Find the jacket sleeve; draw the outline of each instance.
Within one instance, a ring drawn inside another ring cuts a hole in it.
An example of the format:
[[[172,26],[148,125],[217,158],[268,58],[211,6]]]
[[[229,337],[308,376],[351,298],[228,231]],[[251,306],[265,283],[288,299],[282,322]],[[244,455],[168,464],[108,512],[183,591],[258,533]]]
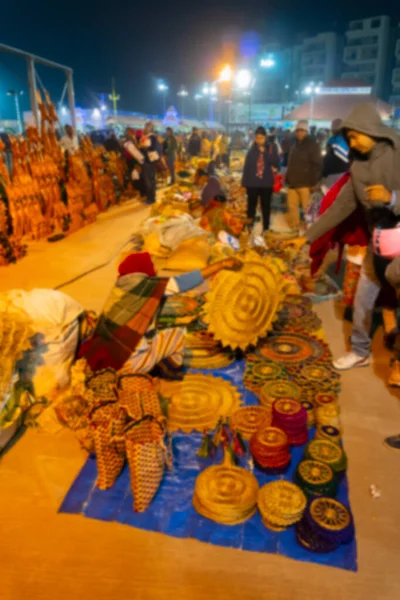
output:
[[[287,171],[286,169],[285,180],[286,185],[290,187],[290,182],[291,164],[291,156],[293,151],[293,147],[289,149]]]
[[[385,276],[388,282],[396,289],[398,289],[400,285],[400,255],[390,262],[385,271]]]
[[[250,155],[249,151],[246,156],[243,172],[242,179],[241,183],[242,187],[248,187],[248,175],[250,163],[249,160],[249,153]]]
[[[135,159],[141,164],[145,163],[144,162],[144,156],[134,144],[132,141],[126,141],[124,145],[124,149]]]
[[[351,179],[343,186],[343,187],[335,200],[325,213],[323,213],[315,224],[304,234],[311,244],[321,237],[331,229],[335,227],[345,220],[357,207],[357,201],[355,196]]]
[[[280,164],[280,161],[278,147],[276,143],[272,143],[271,149],[268,155],[268,160],[269,164],[273,167],[279,168]]]
[[[311,147],[309,153],[310,171],[310,175],[311,187],[317,184],[321,177],[322,165],[322,157],[320,148],[317,142],[314,142]]]

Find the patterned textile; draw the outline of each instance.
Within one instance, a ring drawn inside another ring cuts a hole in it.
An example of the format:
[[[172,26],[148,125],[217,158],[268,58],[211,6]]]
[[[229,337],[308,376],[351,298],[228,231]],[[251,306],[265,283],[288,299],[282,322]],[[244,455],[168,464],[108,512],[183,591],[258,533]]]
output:
[[[244,225],[243,220],[232,216],[224,207],[222,204],[213,201],[213,207],[203,213],[203,216],[199,223],[202,228],[216,235],[221,231],[226,231],[228,234],[236,236],[240,235]]]
[[[85,358],[93,371],[109,367],[119,371],[137,347],[147,330],[158,310],[166,288],[168,280],[136,273],[119,278],[111,291],[107,300],[93,336],[80,347],[79,358]]]
[[[178,328],[161,330],[151,339],[143,338],[140,344],[124,365],[121,373],[148,373],[159,363],[164,359],[168,359],[172,366],[181,367],[183,363],[185,344],[186,330]]]
[[[99,318],[98,314],[94,311],[85,311],[79,318],[79,345],[85,342],[92,337],[96,328]]]

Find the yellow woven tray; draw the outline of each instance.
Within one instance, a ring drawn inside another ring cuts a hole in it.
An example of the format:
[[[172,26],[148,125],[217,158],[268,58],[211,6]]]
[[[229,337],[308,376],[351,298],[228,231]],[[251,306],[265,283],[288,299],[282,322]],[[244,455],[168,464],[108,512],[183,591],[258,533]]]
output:
[[[194,374],[187,374],[182,383],[170,387],[171,391],[169,409],[169,431],[180,430],[188,434],[194,430],[202,431],[215,428],[220,417],[229,417],[241,405],[241,398],[237,389],[229,382],[221,378],[214,377],[210,375]]]

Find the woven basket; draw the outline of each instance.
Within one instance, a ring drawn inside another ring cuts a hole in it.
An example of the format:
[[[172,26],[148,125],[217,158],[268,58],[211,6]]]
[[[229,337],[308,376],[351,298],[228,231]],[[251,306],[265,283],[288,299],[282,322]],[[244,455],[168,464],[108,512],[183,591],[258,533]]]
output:
[[[133,507],[136,512],[143,512],[147,509],[155,495],[160,485],[164,472],[166,461],[165,454],[164,435],[163,428],[157,420],[144,419],[131,427],[125,434],[125,440],[127,457],[129,465],[132,491],[134,502]]]
[[[124,409],[129,417],[134,420],[140,419],[144,415],[152,415],[157,418],[161,415],[161,411],[159,395],[151,377],[147,375],[133,375],[124,375],[119,378],[118,385],[118,390],[119,406]]]
[[[116,403],[108,403],[101,406],[97,407],[91,412],[89,417],[96,455],[98,472],[97,487],[102,490],[109,489],[113,484],[121,471],[125,461],[125,447],[123,437],[125,422],[124,414]]]

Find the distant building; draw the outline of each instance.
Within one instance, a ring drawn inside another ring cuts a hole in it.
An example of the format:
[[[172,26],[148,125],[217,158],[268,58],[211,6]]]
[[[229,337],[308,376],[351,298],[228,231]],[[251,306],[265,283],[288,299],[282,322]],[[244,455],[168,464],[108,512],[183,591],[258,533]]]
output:
[[[261,103],[281,103],[289,101],[293,94],[293,75],[294,71],[293,64],[293,48],[289,47],[284,47],[277,43],[269,43],[263,47],[261,56],[266,57],[271,59],[271,66],[265,67],[257,67],[257,84],[254,94],[254,101]]]
[[[389,49],[391,36],[390,23],[390,17],[386,16],[375,17],[351,21],[349,22],[347,31],[345,33],[346,40],[343,55],[343,61],[342,78],[346,79],[353,78],[361,78],[372,87],[372,93],[379,97],[385,96],[386,84],[385,78],[388,70],[387,66],[389,55]],[[399,86],[400,84],[400,73],[399,75]]]
[[[339,68],[338,52],[339,44],[338,35],[333,32],[325,32],[309,38],[305,38],[301,44],[294,49],[295,56],[294,61],[296,65],[297,77],[297,88],[302,89],[311,83],[318,84],[322,84],[337,77]]]
[[[390,90],[390,103],[396,108],[400,108],[400,23],[395,27],[394,44],[394,52],[393,69],[391,73]]]
[[[274,43],[269,43],[262,48],[262,56],[271,59],[271,66],[259,69],[257,75],[257,85],[254,95],[257,102],[279,103],[296,102],[301,91],[311,83],[322,84],[337,77],[339,73],[340,62],[339,57],[339,39],[337,34],[333,32],[325,32],[312,37],[305,38],[299,43],[290,47]]]

